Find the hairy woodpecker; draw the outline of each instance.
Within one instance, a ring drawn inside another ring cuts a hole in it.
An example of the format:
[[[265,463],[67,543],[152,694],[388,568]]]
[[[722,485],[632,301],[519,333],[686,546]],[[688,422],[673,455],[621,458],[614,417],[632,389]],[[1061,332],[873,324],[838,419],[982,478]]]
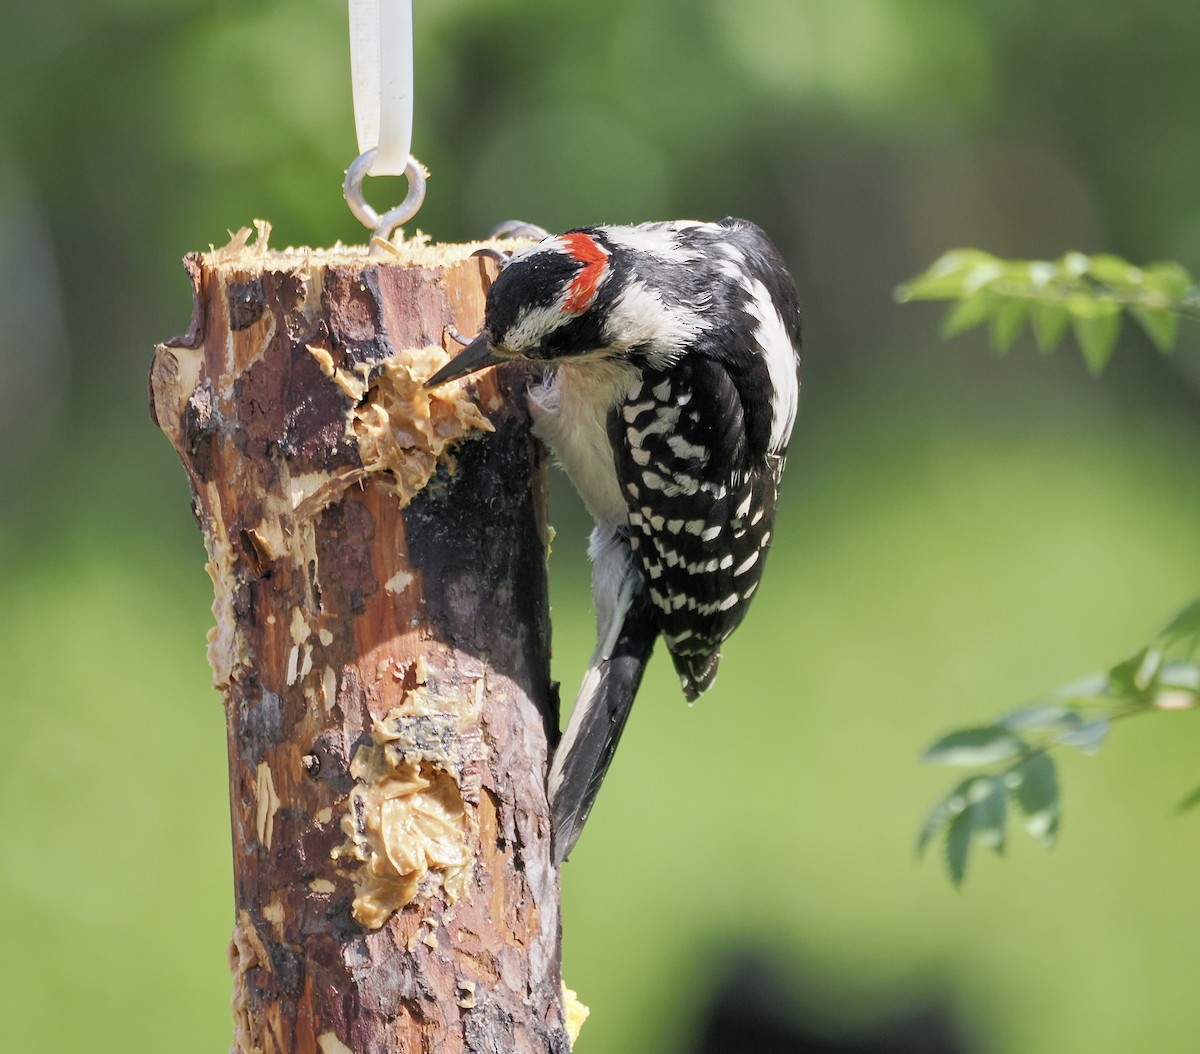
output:
[[[529,391],[535,431],[552,449],[597,522],[590,539],[598,642],[549,774],[554,860],[560,864],[577,840],[619,739],[655,640],[661,634],[690,701],[714,683],[721,644],[741,622],[760,581],[772,533],[777,491],[797,407],[800,334],[796,289],[782,259],[763,231],[748,221],[730,218],[714,223],[686,221],[581,228],[543,241],[509,259],[488,292],[482,332],[427,383],[432,386],[514,358],[546,364],[543,382]]]

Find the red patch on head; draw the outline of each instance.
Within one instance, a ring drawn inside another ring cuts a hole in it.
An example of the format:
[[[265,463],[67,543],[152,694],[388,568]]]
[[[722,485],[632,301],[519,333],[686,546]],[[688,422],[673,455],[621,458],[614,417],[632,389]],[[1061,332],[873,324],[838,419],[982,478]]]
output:
[[[595,298],[599,284],[607,268],[608,253],[589,236],[581,232],[573,232],[562,236],[561,240],[570,256],[583,265],[582,269],[572,280],[568,287],[568,295],[563,305],[562,311],[571,314],[580,314],[587,310]]]

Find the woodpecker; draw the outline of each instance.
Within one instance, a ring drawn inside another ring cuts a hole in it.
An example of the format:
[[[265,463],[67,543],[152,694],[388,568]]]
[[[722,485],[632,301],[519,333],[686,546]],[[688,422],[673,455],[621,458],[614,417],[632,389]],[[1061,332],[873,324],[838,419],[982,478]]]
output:
[[[576,842],[614,752],[656,640],[661,635],[689,702],[709,688],[716,676],[721,644],[741,622],[760,581],[772,534],[778,488],[798,404],[800,323],[795,286],[777,250],[759,226],[729,217],[717,223],[682,221],[579,228],[544,241],[509,258],[488,292],[482,331],[426,384],[431,387],[510,360],[527,360],[544,366],[544,376],[529,392],[534,431],[553,451],[596,521],[589,542],[598,641],[548,776],[554,862],[560,865]]]

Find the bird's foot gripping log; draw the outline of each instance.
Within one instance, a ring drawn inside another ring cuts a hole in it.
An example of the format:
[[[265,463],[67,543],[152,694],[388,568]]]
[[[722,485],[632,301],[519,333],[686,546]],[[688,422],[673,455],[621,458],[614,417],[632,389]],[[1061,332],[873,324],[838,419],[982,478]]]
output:
[[[473,387],[426,391],[421,383],[446,360],[444,331],[476,331],[493,262],[470,257],[476,246],[400,245],[381,250],[269,250],[263,228],[255,242],[243,231],[226,247],[185,261],[196,291],[190,332],[157,349],[150,379],[152,415],[176,448],[189,477],[216,597],[208,652],[228,720],[236,916],[233,942],[235,1049],[240,1052],[567,1052],[560,972],[558,895],[545,793],[547,743],[558,721],[548,668],[544,478],[541,448],[529,435],[524,376],[483,377]]]

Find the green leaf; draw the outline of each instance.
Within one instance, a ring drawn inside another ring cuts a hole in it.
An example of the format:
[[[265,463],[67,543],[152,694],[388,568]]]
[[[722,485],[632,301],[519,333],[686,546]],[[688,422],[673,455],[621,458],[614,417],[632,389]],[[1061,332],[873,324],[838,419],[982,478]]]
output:
[[[925,751],[921,759],[923,763],[965,766],[983,765],[1017,756],[1027,749],[1023,741],[1007,729],[997,726],[986,726],[956,731],[941,738]]]
[[[1032,324],[1040,351],[1048,355],[1061,341],[1070,324],[1092,374],[1101,373],[1111,357],[1120,332],[1122,310],[1125,306],[1161,352],[1172,352],[1178,338],[1180,312],[1200,309],[1200,293],[1187,270],[1171,260],[1139,268],[1117,255],[1069,252],[1056,261],[1005,260],[975,249],[958,249],[945,254],[926,270],[895,291],[897,301],[942,299],[960,301],[945,320],[944,335],[953,336],[990,319],[990,338],[993,349],[1002,355],[1013,345],[1027,316]]]
[[[963,781],[931,813],[918,846],[922,849],[937,831],[944,827],[946,864],[952,883],[960,888],[965,876],[971,841],[976,838],[999,854],[1004,849],[1007,794],[1005,785],[998,777],[976,776]]]
[[[1060,277],[1060,267],[1056,264],[1046,261],[1028,261],[1024,266],[1026,277],[1032,289],[1039,291],[1045,290],[1052,282]]]
[[[1194,283],[1190,274],[1182,265],[1172,261],[1165,261],[1149,265],[1142,269],[1143,273],[1142,287],[1149,292],[1155,293],[1167,300],[1176,303],[1185,299],[1193,289]]]
[[[1064,705],[1057,703],[1037,703],[1013,712],[999,719],[995,724],[1011,731],[1057,731],[1069,722],[1073,723],[1078,721],[1075,711]]]
[[[1024,817],[1024,825],[1027,831],[1047,848],[1054,844],[1057,834],[1060,815],[1059,786],[1055,765],[1051,757],[1043,752],[1031,756],[1013,769],[1008,776],[1013,796]]]
[[[935,804],[927,815],[918,836],[916,849],[918,856],[922,856],[930,843],[949,823],[957,815],[966,807],[966,800],[959,792],[961,788],[956,788]]]
[[[1103,699],[1110,688],[1110,672],[1092,674],[1069,683],[1058,689],[1054,694],[1055,699],[1065,702],[1089,702]]]
[[[1106,693],[1114,698],[1135,698],[1141,695],[1151,683],[1157,674],[1163,657],[1161,649],[1156,646],[1147,646],[1128,659],[1112,667],[1108,673],[1109,688]]]
[[[1099,750],[1111,727],[1111,721],[1106,717],[1097,717],[1082,724],[1078,729],[1063,734],[1058,741],[1062,744],[1075,747],[1085,754],[1093,755]]]
[[[945,843],[946,864],[952,883],[956,888],[960,888],[964,879],[968,860],[972,831],[971,814],[969,810],[964,810],[953,817],[947,829]]]
[[[1141,691],[1145,691],[1159,674],[1164,656],[1161,648],[1152,644],[1141,652],[1141,660],[1134,674],[1134,686]]]
[[[1005,276],[1009,266],[1006,262],[994,257],[984,254],[984,258],[977,261],[970,267],[964,277],[963,288],[964,295],[971,296],[983,290],[997,279]]]
[[[948,312],[942,326],[943,338],[953,337],[986,321],[999,308],[1000,300],[995,295],[985,291],[981,291],[957,302]]]
[[[1005,846],[1005,833],[1007,794],[1005,787],[1000,779],[993,777],[980,777],[972,782],[968,792],[972,831],[978,840],[998,854],[1002,854]]]
[[[1071,316],[1067,308],[1056,302],[1044,301],[1036,301],[1031,304],[1030,311],[1031,321],[1038,347],[1043,354],[1049,354],[1060,344],[1070,323]]]
[[[1096,254],[1087,258],[1087,273],[1098,282],[1114,290],[1129,292],[1139,290],[1144,280],[1144,272],[1123,258],[1110,254]]]
[[[1194,692],[1200,691],[1200,666],[1193,662],[1178,660],[1163,663],[1159,677],[1159,687]]]
[[[1190,637],[1200,637],[1200,597],[1176,614],[1170,622],[1160,632],[1159,636],[1167,646]]]
[[[1134,304],[1129,306],[1130,313],[1159,351],[1167,355],[1174,350],[1179,330],[1180,316],[1168,308],[1153,308]]]
[[[960,249],[947,252],[923,272],[898,288],[895,293],[896,299],[901,303],[918,300],[958,299],[970,293],[967,283],[968,277],[977,278],[979,265],[990,266],[997,262],[995,257],[979,250]]]
[[[1090,266],[1090,260],[1088,256],[1076,251],[1067,252],[1061,259],[1060,266],[1064,274],[1072,278],[1079,278],[1088,273]]]
[[[1102,372],[1111,357],[1119,336],[1121,319],[1120,304],[1107,300],[1097,299],[1084,294],[1076,294],[1068,298],[1066,306],[1071,315],[1071,322],[1073,331],[1090,371],[1097,376]]]
[[[1002,355],[1010,349],[1018,336],[1029,312],[1029,306],[1026,300],[1015,298],[1005,298],[996,308],[992,315],[989,331],[990,344],[995,352]]]

